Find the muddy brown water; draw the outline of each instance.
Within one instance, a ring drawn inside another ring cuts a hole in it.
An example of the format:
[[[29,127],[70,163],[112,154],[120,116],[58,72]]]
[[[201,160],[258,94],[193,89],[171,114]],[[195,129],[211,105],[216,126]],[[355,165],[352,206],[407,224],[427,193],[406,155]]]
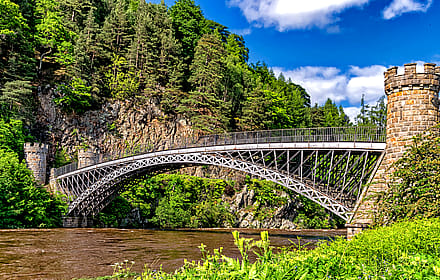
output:
[[[170,231],[148,230],[94,229],[52,229],[48,230],[0,230],[0,279],[18,279],[22,280],[49,279],[68,279],[84,277],[95,277],[113,274],[112,264],[126,260],[135,262],[132,269],[137,272],[142,271],[145,265],[153,269],[157,269],[161,266],[166,272],[172,272],[183,264],[184,259],[193,260],[199,260],[201,256],[198,246],[202,243],[207,245],[207,250],[211,251],[215,248],[223,247],[223,254],[232,257],[238,257],[239,253],[233,242],[232,230],[184,230]],[[336,236],[346,234],[345,230],[309,230],[295,231],[269,230],[270,244],[276,247],[290,246],[294,243],[298,243],[298,236],[301,244],[313,247],[320,240],[332,239]],[[259,239],[259,230],[238,229],[242,237]]]

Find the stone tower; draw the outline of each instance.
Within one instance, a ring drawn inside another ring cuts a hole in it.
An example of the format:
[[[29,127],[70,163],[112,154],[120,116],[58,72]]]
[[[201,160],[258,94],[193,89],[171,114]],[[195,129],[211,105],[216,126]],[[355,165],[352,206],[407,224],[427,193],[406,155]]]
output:
[[[93,151],[89,149],[87,150],[83,149],[79,149],[78,152],[78,169],[89,166],[93,165],[97,162],[96,161],[97,154]]]
[[[385,155],[377,172],[370,185],[361,198],[352,220],[347,226],[348,230],[347,237],[352,236],[366,227],[372,222],[372,216],[374,209],[373,201],[369,197],[378,192],[385,190],[387,185],[386,183],[392,171],[391,167],[394,162],[402,156],[412,141],[412,137],[430,128],[438,123],[440,119],[439,110],[439,99],[438,94],[440,87],[440,68],[434,64],[430,63],[425,64],[423,73],[416,73],[416,63],[411,63],[404,66],[404,72],[401,76],[397,74],[398,67],[391,67],[384,73],[385,79],[385,91],[387,98],[387,115],[386,144]]]
[[[46,170],[47,162],[48,144],[29,143],[25,143],[24,148],[25,160],[28,168],[32,171],[37,182],[44,186],[46,180]]]

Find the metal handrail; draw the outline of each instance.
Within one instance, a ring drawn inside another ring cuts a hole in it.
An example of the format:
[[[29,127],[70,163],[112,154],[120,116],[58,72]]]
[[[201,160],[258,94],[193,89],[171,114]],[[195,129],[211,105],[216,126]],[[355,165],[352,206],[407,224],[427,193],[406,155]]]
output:
[[[313,128],[280,129],[274,130],[236,132],[210,135],[183,137],[176,140],[169,140],[158,143],[150,143],[135,145],[131,147],[124,148],[109,154],[98,154],[94,160],[94,164],[98,164],[116,159],[148,153],[169,150],[199,147],[205,147],[229,145],[254,144],[275,143],[299,143],[322,142],[352,142],[385,143],[386,135],[384,127],[375,127],[353,126],[351,127],[335,127]],[[77,161],[65,166],[55,169],[55,177],[77,170],[78,166]]]

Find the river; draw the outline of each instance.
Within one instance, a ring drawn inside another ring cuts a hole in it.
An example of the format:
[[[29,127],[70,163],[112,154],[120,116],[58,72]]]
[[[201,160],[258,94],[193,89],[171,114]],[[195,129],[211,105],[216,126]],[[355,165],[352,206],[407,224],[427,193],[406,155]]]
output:
[[[211,252],[214,248],[224,247],[223,252],[226,256],[238,257],[239,253],[234,244],[231,230],[218,229],[214,230],[181,230],[173,231],[117,229],[49,229],[47,230],[0,230],[0,279],[18,279],[22,280],[51,279],[67,279],[111,275],[113,271],[112,264],[126,260],[135,262],[132,270],[141,272],[145,264],[153,269],[157,269],[162,265],[163,270],[170,272],[181,266],[184,259],[193,260],[199,260],[201,256],[198,246],[203,242]],[[276,247],[293,245],[291,242],[298,243],[298,236],[301,244],[312,247],[320,240],[332,238],[339,235],[345,235],[345,230],[309,230],[295,231],[269,230],[270,244]],[[253,230],[239,229],[242,237],[259,239],[259,230]]]

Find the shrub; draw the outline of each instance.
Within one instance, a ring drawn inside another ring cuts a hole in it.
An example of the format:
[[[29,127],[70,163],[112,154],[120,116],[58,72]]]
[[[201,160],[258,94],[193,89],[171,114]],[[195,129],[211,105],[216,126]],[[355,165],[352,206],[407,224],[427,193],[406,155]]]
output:
[[[438,202],[440,195],[440,139],[439,133],[440,125],[430,130],[413,138],[413,143],[409,148],[402,158],[396,161],[393,167],[395,170],[392,175],[387,191],[380,194],[378,198],[378,209],[375,219],[376,223],[381,224],[388,224],[403,219],[408,219],[426,217],[440,217],[440,205]]]

